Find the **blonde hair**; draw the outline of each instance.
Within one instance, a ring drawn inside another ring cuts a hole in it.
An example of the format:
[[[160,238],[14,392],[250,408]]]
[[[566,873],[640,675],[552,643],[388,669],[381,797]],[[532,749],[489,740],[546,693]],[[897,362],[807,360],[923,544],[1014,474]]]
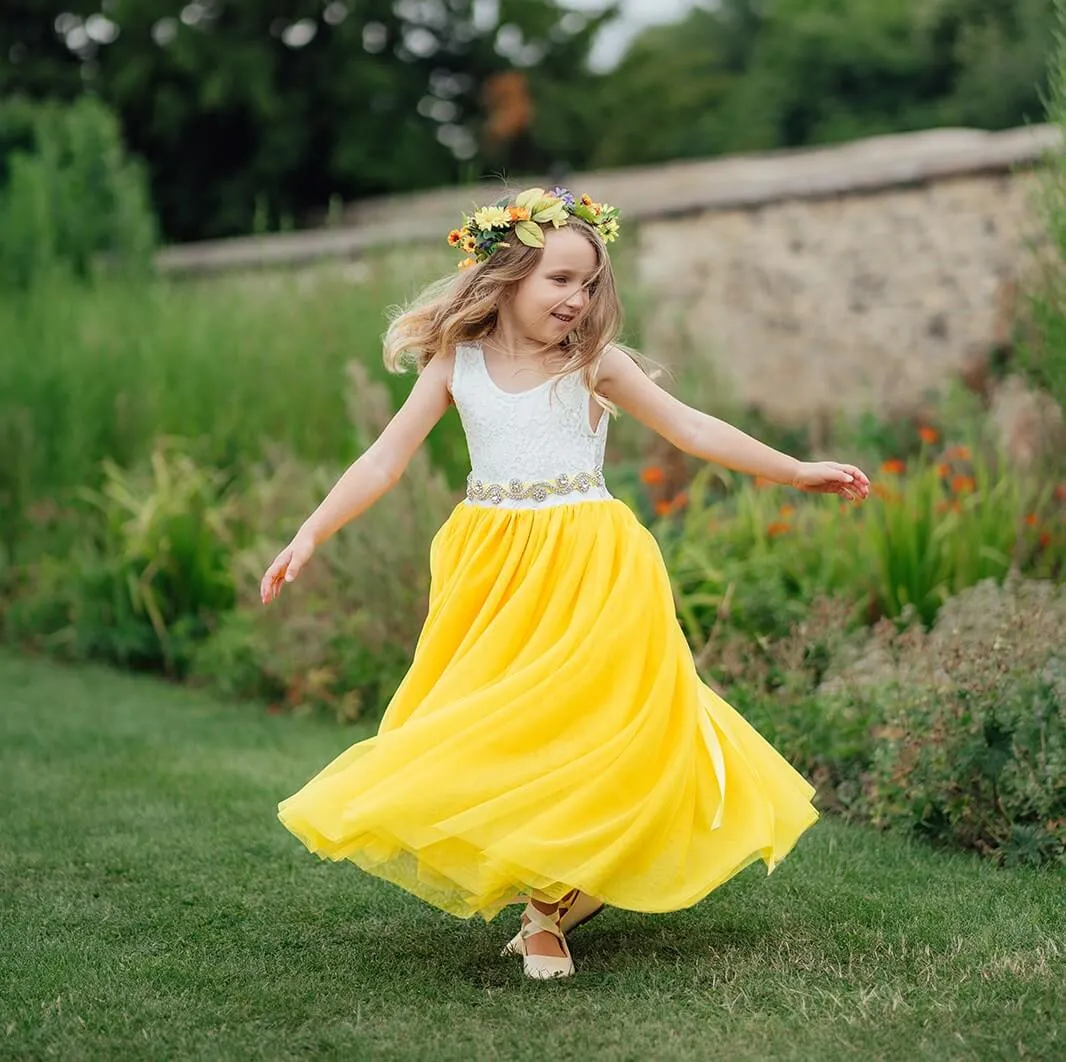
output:
[[[487,260],[429,285],[408,307],[391,309],[389,327],[384,337],[384,363],[389,372],[402,373],[413,364],[420,373],[436,354],[454,349],[457,345],[482,339],[495,328],[500,301],[511,289],[534,272],[544,251],[514,240],[510,246],[497,249]],[[560,344],[565,352],[565,363],[559,371],[549,373],[555,381],[580,370],[588,390],[605,410],[617,415],[617,407],[595,391],[598,362],[608,345],[618,346],[645,370],[642,357],[619,342],[623,321],[623,313],[607,249],[594,227],[578,217],[570,217],[567,224],[590,242],[596,254],[596,268],[590,283],[590,299],[574,330]],[[547,345],[542,353],[548,354],[555,346]]]

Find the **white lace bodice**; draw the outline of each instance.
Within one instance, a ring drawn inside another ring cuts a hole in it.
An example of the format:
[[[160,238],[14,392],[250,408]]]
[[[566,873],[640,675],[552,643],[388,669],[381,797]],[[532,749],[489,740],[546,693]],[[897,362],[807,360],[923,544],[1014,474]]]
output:
[[[598,482],[587,485],[587,489],[558,494],[534,489],[535,497],[496,497],[490,501],[472,501],[468,490],[468,503],[510,508],[537,508],[583,500],[611,498],[601,479],[609,416],[602,412],[595,432],[590,426],[589,395],[580,372],[515,393],[504,391],[489,376],[480,343],[457,346],[451,388],[465,433],[471,464],[469,482],[476,496],[491,485],[535,484],[559,481],[559,477],[598,476]]]

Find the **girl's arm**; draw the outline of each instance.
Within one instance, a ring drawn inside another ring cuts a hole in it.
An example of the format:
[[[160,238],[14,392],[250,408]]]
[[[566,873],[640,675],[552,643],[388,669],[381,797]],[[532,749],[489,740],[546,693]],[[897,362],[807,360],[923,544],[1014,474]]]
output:
[[[327,496],[303,524],[291,542],[277,556],[261,580],[261,599],[265,605],[278,596],[284,583],[293,581],[316,549],[344,525],[368,509],[399,481],[413,456],[432,428],[445,413],[451,400],[448,388],[455,354],[434,356],[419,375],[407,399],[372,445],[343,473]]]
[[[761,476],[772,481],[811,491],[838,493],[847,498],[859,500],[869,495],[869,480],[856,466],[831,462],[802,462],[760,442],[731,425],[685,404],[657,385],[620,349],[609,346],[601,360],[597,388],[600,394],[636,418],[683,451],[704,460],[744,473]]]

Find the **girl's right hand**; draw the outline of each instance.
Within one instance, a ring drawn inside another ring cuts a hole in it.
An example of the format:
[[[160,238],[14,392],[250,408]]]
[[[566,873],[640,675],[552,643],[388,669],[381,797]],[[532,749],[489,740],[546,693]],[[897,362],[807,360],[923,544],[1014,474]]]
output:
[[[314,538],[306,533],[298,533],[291,543],[281,551],[267,570],[261,581],[261,598],[264,605],[270,604],[280,593],[284,582],[293,582],[304,566],[312,557],[315,547]]]

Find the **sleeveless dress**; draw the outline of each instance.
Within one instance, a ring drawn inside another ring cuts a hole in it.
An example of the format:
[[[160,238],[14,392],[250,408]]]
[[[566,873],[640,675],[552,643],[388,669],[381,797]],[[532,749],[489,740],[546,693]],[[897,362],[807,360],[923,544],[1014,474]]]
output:
[[[467,439],[471,465],[467,492],[431,541],[429,610],[409,668],[373,737],[350,746],[277,809],[280,821],[322,859],[347,860],[456,916],[492,918],[507,904],[537,889],[545,899],[559,899],[574,887],[617,908],[662,913],[691,906],[757,858],[771,871],[818,818],[811,785],[732,708],[701,681],[675,611],[669,578],[656,540],[625,504],[608,493],[602,471],[608,416],[592,430],[588,392],[579,373],[514,394],[500,389],[489,376],[479,344],[457,349],[451,390]]]

